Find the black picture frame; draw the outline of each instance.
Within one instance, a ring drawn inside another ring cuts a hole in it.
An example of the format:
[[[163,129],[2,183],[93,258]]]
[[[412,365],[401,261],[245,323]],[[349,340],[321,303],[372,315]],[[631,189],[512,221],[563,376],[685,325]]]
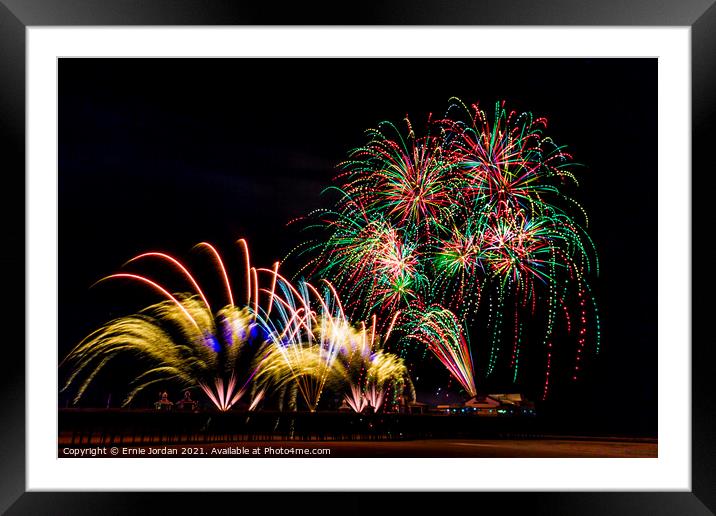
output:
[[[698,197],[707,195],[712,140],[716,137],[716,8],[713,0],[550,0],[541,3],[530,0],[382,0],[345,0],[338,2],[243,2],[239,0],[153,0],[149,2],[123,0],[0,0],[0,156],[3,166],[3,200],[0,205],[4,244],[0,262],[6,274],[6,287],[14,302],[3,314],[5,334],[0,369],[3,401],[0,406],[0,510],[12,514],[119,514],[152,512],[184,514],[200,503],[206,507],[233,506],[241,496],[241,506],[266,503],[267,493],[126,493],[26,492],[25,441],[25,396],[24,301],[25,241],[24,206],[25,178],[25,31],[29,26],[196,25],[430,25],[691,26],[692,120],[692,184],[699,187],[692,190],[692,238],[708,234],[708,224],[713,218],[708,201]],[[604,514],[695,515],[716,513],[716,404],[713,365],[714,349],[706,331],[697,331],[692,338],[692,492],[469,493],[476,508],[500,503],[502,514]],[[321,505],[327,507],[339,502],[345,513],[382,512],[382,500],[369,493],[323,493]],[[692,294],[692,328],[702,330],[708,325],[714,279],[712,274],[700,274]],[[308,508],[316,494],[294,493],[280,497],[271,494],[270,513]],[[428,492],[390,498],[390,506],[401,505],[400,514],[422,507],[437,498]],[[692,254],[692,271],[707,271],[713,266],[708,253],[697,253]],[[462,499],[449,504],[469,503]]]

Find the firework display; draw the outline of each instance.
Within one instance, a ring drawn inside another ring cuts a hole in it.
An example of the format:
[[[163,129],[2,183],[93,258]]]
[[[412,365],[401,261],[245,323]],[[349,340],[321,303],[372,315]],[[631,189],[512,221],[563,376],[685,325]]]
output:
[[[180,272],[193,288],[194,292],[173,294],[160,284],[143,275],[126,273],[113,274],[99,281],[124,279],[139,282],[157,291],[165,300],[146,308],[139,313],[115,319],[94,332],[70,352],[64,361],[72,370],[63,390],[69,389],[78,383],[73,402],[78,402],[95,376],[116,357],[129,354],[139,357],[149,368],[141,372],[132,382],[131,390],[122,403],[127,406],[139,392],[154,384],[173,380],[184,387],[199,387],[218,410],[227,411],[246,394],[251,375],[241,378],[240,358],[256,335],[257,321],[251,306],[258,302],[252,296],[251,282],[247,287],[247,297],[245,306],[236,306],[225,266],[217,250],[210,244],[203,242],[195,247],[209,251],[224,282],[227,303],[218,309],[213,309],[198,282],[183,264],[168,254],[155,252],[144,253],[126,263],[153,258],[160,260]],[[246,255],[246,267],[248,271],[256,271],[251,267],[247,250]],[[240,244],[246,249],[246,241],[240,240]]]
[[[371,327],[362,322],[359,330],[346,317],[338,295],[329,281],[323,281],[321,289],[303,280],[295,286],[275,270],[259,269],[262,273],[271,274],[271,290],[263,290],[269,298],[267,311],[260,310],[260,319],[265,325],[265,333],[269,336],[263,348],[258,354],[256,383],[263,393],[267,388],[282,389],[293,386],[300,393],[310,411],[315,411],[325,388],[341,393],[351,409],[360,412],[369,405],[376,412],[381,408],[387,391],[392,392],[394,402],[403,396],[406,386],[410,389],[407,397],[414,399],[412,384],[402,359],[382,350],[376,331],[376,320],[373,316]],[[296,404],[292,395],[288,404]]]
[[[301,272],[313,277],[329,278],[343,297],[348,315],[362,320],[375,312],[381,320],[394,322],[405,346],[422,345],[434,354],[469,395],[475,395],[475,375],[469,342],[470,334],[482,335],[479,344],[490,348],[484,374],[492,375],[501,359],[508,362],[516,382],[522,349],[537,324],[541,325],[539,345],[544,346],[545,368],[544,397],[548,394],[553,335],[558,324],[575,337],[573,380],[578,378],[588,339],[598,352],[600,335],[598,312],[588,278],[599,273],[595,249],[586,230],[588,222],[585,211],[568,193],[578,185],[571,156],[545,134],[547,119],[508,110],[504,102],[497,102],[493,115],[453,98],[444,118],[429,118],[422,136],[406,117],[404,129],[388,121],[367,132],[368,143],[350,152],[349,159],[341,164],[333,190],[339,197],[332,208],[311,213],[307,227],[318,235],[301,246],[297,255],[308,260]],[[510,336],[508,319],[514,318],[515,334]]]
[[[320,290],[304,280],[295,286],[279,273],[278,262],[270,269],[252,267],[246,241],[238,240],[244,254],[246,293],[237,306],[228,272],[218,250],[204,241],[195,248],[209,252],[225,290],[226,304],[215,311],[197,280],[179,260],[165,253],[148,252],[129,260],[127,264],[152,258],[169,265],[183,276],[192,287],[192,293],[172,293],[160,284],[143,275],[128,273],[113,274],[101,280],[120,279],[131,280],[150,287],[166,299],[137,313],[113,320],[91,334],[73,350],[62,363],[71,369],[63,390],[74,389],[74,403],[78,403],[93,379],[119,355],[134,355],[143,368],[130,385],[130,391],[122,403],[126,406],[143,390],[154,384],[174,382],[184,388],[199,387],[217,410],[228,411],[250,392],[248,410],[253,410],[276,393],[280,409],[288,391],[290,408],[296,409],[296,392],[300,392],[307,409],[315,412],[325,388],[344,397],[350,407],[359,412],[368,407],[377,413],[386,403],[386,394],[393,396],[388,403],[393,404],[414,399],[413,387],[402,359],[382,350],[376,332],[375,317],[369,329],[364,323],[359,330],[348,322],[334,287],[325,280]]]
[[[587,213],[569,194],[578,184],[571,155],[546,135],[547,120],[509,110],[499,101],[491,114],[453,98],[443,118],[429,117],[421,135],[406,117],[404,126],[385,121],[367,132],[368,143],[351,151],[329,190],[338,197],[333,206],[302,219],[314,236],[291,254],[299,258],[296,279],[289,279],[279,271],[279,261],[270,268],[253,267],[245,239],[237,240],[242,255],[241,292],[234,292],[229,272],[216,248],[205,241],[194,247],[210,259],[222,289],[223,304],[211,304],[205,290],[185,265],[165,252],[147,252],[130,259],[125,266],[153,261],[167,266],[191,288],[176,291],[143,274],[120,272],[99,280],[127,280],[149,287],[164,299],[139,312],[112,320],[88,336],[62,363],[71,369],[63,390],[73,390],[76,404],[100,372],[122,354],[138,357],[145,368],[133,379],[123,405],[127,405],[146,387],[168,381],[200,389],[217,409],[225,412],[246,398],[249,410],[270,405],[296,409],[299,402],[313,413],[329,390],[353,411],[391,409],[416,399],[409,366],[421,359],[418,350],[432,354],[469,397],[477,396],[479,381],[505,365],[516,384],[527,346],[540,349],[544,360],[542,398],[550,393],[556,331],[568,337],[573,349],[571,379],[579,379],[588,349],[599,351],[599,316],[589,279],[599,273],[595,248],[587,232]]]

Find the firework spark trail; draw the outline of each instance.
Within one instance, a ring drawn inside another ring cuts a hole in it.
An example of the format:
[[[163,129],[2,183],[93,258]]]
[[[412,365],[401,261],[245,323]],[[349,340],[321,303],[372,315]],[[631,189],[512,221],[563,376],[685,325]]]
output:
[[[98,280],[95,284],[111,279],[118,279],[123,278],[136,280],[149,285],[153,288],[158,291],[177,306],[181,311],[194,326],[199,330],[199,326],[195,318],[189,312],[186,308],[175,296],[171,294],[163,287],[157,283],[143,276],[125,273],[117,273]]]
[[[350,385],[350,392],[345,394],[344,398],[352,410],[357,413],[361,413],[369,403],[368,399],[364,395],[360,386],[356,385]]]
[[[460,323],[452,312],[440,306],[432,306],[413,314],[408,311],[405,324],[406,338],[416,340],[424,344],[460,384],[470,396],[475,396],[476,390],[470,346]]]
[[[216,249],[210,244],[206,242],[201,242],[194,247],[196,248],[204,248],[208,249],[215,261],[221,273],[222,277],[224,281],[229,303],[232,307],[234,304],[233,295],[228,276],[227,272],[220,255]],[[250,290],[250,278],[248,284]],[[247,306],[250,304],[247,302]]]
[[[164,253],[156,252],[148,252],[139,255],[125,262],[124,266],[141,259],[151,257],[158,257],[171,263],[180,270],[183,274],[190,282],[194,288],[206,305],[208,310],[211,311],[210,305],[205,295],[196,280],[184,265],[176,259],[171,256]]]

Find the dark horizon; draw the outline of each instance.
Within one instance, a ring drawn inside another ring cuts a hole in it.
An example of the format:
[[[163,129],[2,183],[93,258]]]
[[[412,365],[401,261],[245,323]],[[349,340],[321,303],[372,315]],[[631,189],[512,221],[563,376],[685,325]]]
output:
[[[365,142],[363,131],[382,120],[400,121],[407,112],[418,129],[430,112],[443,113],[450,97],[477,102],[488,112],[497,100],[506,100],[510,108],[548,117],[548,134],[567,147],[579,164],[580,187],[573,194],[584,205],[600,258],[601,276],[592,279],[602,320],[602,353],[591,361],[583,379],[576,383],[561,381],[555,384],[550,402],[540,408],[554,420],[652,434],[657,432],[657,330],[656,189],[657,59],[59,59],[59,357],[108,319],[137,310],[156,299],[139,288],[121,284],[89,289],[101,277],[116,272],[127,259],[147,250],[165,250],[199,267],[203,262],[189,251],[199,240],[215,243],[236,269],[238,253],[233,241],[247,237],[254,261],[265,267],[282,258],[299,236],[285,223],[327,203],[320,196],[349,150]],[[448,380],[439,364],[425,367],[436,382]],[[535,359],[528,383],[534,383],[544,373]],[[487,381],[480,390],[503,389],[503,383]]]

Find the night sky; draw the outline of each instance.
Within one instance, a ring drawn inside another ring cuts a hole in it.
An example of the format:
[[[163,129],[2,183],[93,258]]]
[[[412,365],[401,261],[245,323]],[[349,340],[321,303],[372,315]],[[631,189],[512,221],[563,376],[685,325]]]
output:
[[[159,299],[140,286],[120,282],[89,288],[97,279],[117,271],[126,260],[147,250],[162,250],[185,260],[210,286],[214,280],[204,258],[190,250],[199,241],[213,242],[236,271],[240,264],[236,238],[248,238],[254,262],[265,267],[284,256],[302,236],[286,222],[328,204],[321,193],[350,149],[366,142],[363,131],[383,120],[400,121],[407,113],[418,129],[430,113],[443,114],[452,96],[480,104],[490,114],[497,100],[505,99],[511,109],[530,111],[549,120],[547,134],[566,146],[579,164],[580,188],[572,193],[590,215],[589,231],[598,249],[602,274],[591,281],[598,298],[603,334],[601,355],[591,360],[582,381],[555,383],[551,402],[540,406],[542,414],[567,431],[567,423],[617,432],[656,433],[657,369],[657,59],[61,59],[59,66],[59,357],[106,320],[135,311]],[[533,359],[526,393],[537,399],[544,364]],[[432,378],[445,382],[448,376],[436,364]],[[144,270],[171,283],[171,278],[145,266]],[[483,389],[503,389],[505,385],[485,383]]]

